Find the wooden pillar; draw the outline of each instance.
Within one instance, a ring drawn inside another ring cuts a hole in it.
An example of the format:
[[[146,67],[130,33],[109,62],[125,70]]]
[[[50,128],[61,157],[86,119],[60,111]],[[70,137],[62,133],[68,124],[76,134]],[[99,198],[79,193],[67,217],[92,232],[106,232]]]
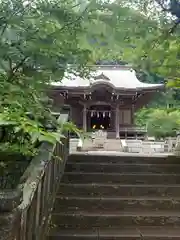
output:
[[[87,110],[86,105],[84,105],[83,112],[83,129],[86,133],[87,131]]]
[[[132,104],[131,113],[131,125],[134,125],[134,112],[135,114],[134,108],[134,104]]]
[[[120,138],[119,133],[120,129],[119,128],[119,103],[116,107],[115,118],[116,121],[115,122],[116,136],[117,139]]]

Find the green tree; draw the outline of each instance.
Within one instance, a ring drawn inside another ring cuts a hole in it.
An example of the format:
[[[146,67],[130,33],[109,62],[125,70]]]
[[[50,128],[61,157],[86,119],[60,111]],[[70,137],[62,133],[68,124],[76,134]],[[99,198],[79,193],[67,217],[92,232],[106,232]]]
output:
[[[4,126],[8,126],[8,134],[3,132],[0,147],[1,151],[19,151],[25,154],[29,154],[33,152],[35,142],[46,140],[52,142],[56,142],[60,135],[53,132],[49,133],[45,126],[49,123],[54,124],[57,128],[57,121],[52,115],[50,109],[50,102],[46,95],[48,86],[54,81],[61,81],[65,72],[70,73],[74,72],[78,75],[85,76],[89,73],[89,68],[86,66],[91,63],[91,54],[90,50],[81,45],[81,38],[86,32],[83,23],[87,19],[93,5],[94,1],[87,3],[85,8],[78,4],[70,0],[58,1],[48,1],[44,0],[40,1],[6,0],[1,3],[0,8],[0,44],[1,48],[0,55],[0,115],[0,124]],[[28,112],[31,113],[31,120],[29,116]]]
[[[142,109],[136,112],[135,115],[135,124],[140,127],[147,127],[148,121],[150,116],[154,110],[153,108],[142,108]]]
[[[137,71],[149,74],[147,81],[150,77],[153,82],[152,74],[155,74],[163,79],[168,80],[169,86],[179,86],[179,78],[180,60],[179,56],[180,52],[180,42],[179,17],[178,13],[179,9],[179,1],[173,0],[160,0],[135,0],[126,1],[128,0],[118,1],[118,0],[99,4],[98,11],[91,15],[92,22],[86,23],[89,29],[92,34],[93,38],[89,47],[93,52],[95,57],[99,56],[99,59],[114,61],[117,60],[124,61],[132,64]],[[97,40],[96,36],[100,36]]]
[[[176,136],[176,132],[180,130],[180,111],[172,109],[162,109],[144,108],[136,113],[136,124],[141,127],[147,127],[148,134],[149,136],[153,136],[157,139],[168,137],[172,137]]]
[[[136,47],[133,52],[135,56],[135,62],[137,62],[140,68],[150,72],[156,73],[165,78],[168,82],[169,86],[178,87],[180,86],[180,71],[179,73],[180,65],[180,60],[179,56],[180,52],[180,4],[179,0],[143,0],[129,1],[123,0],[125,1],[118,1],[120,5],[124,5],[133,8],[138,9],[139,12],[143,13],[149,21],[157,22],[156,23],[157,28],[150,31],[146,36],[146,38],[142,39],[144,41],[138,41]]]
[[[149,135],[153,136],[158,139],[168,137],[175,137],[180,128],[180,112],[178,111],[176,111],[169,113],[167,111],[163,110],[155,110],[150,116],[148,123],[148,129],[147,127],[148,133]]]
[[[89,32],[91,32],[93,37],[90,47],[94,49],[94,53],[99,55],[100,60],[117,60],[126,61],[133,64],[136,62],[137,56],[138,51],[142,44],[150,34],[152,31],[153,36],[157,34],[158,29],[156,21],[151,21],[145,16],[138,11],[130,7],[114,1],[109,3],[102,4],[102,2],[98,7],[98,11],[91,15],[92,20],[88,25]],[[98,40],[96,37],[98,34]]]

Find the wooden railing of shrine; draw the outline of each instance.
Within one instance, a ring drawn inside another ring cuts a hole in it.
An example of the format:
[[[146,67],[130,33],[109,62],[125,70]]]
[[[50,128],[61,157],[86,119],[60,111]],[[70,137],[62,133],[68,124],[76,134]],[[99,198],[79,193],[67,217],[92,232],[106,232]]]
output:
[[[54,146],[47,143],[42,143],[40,154],[33,159],[23,176],[24,180],[24,183],[18,186],[18,189],[11,192],[0,192],[0,240],[45,240],[48,228],[50,217],[59,183],[63,174],[65,165],[69,152],[69,138],[67,133],[66,138],[62,140],[63,144],[58,143]],[[7,201],[3,206],[7,206],[3,209],[1,203]],[[64,120],[68,120],[64,116]]]

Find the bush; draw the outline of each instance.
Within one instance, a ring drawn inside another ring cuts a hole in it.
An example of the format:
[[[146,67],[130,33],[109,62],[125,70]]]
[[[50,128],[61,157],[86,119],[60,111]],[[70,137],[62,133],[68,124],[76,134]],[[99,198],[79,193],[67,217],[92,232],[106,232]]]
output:
[[[169,113],[165,110],[156,110],[151,114],[150,114],[147,126],[148,135],[153,136],[157,139],[159,139],[169,137],[175,137],[177,132],[180,128],[180,112],[178,111],[171,112]]]
[[[135,113],[135,124],[140,127],[146,127],[147,125],[148,120],[150,115],[154,112],[154,109],[152,108],[142,108],[141,110]]]
[[[149,136],[152,136],[158,139],[169,137],[175,137],[177,133],[180,129],[180,111],[176,109],[177,110],[163,109],[142,109],[142,110],[136,113],[136,122],[138,126],[145,126],[147,127],[147,131]]]

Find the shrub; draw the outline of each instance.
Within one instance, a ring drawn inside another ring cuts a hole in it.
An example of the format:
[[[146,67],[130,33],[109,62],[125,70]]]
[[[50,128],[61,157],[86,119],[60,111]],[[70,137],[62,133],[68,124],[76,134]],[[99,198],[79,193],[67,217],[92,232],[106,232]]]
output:
[[[149,115],[149,118],[147,123],[147,127],[148,135],[153,136],[157,139],[165,138],[168,137],[172,137],[176,136],[177,131],[180,129],[180,112],[178,111],[176,111],[168,113],[168,111],[167,110],[163,110],[157,109]]]

